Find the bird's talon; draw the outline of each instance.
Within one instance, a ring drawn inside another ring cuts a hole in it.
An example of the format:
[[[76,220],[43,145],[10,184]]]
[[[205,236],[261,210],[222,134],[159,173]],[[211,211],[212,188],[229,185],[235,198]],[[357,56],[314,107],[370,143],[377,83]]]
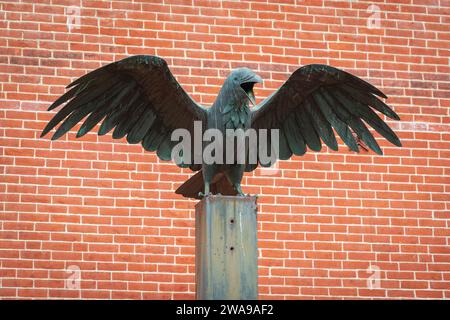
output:
[[[198,195],[200,198],[205,198],[213,195],[212,192],[209,192],[205,194],[204,192],[199,192]]]

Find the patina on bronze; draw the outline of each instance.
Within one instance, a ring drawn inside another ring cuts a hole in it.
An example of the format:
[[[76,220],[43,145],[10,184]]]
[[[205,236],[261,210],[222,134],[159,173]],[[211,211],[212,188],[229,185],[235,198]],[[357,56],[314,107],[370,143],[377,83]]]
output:
[[[401,146],[401,142],[396,135],[376,113],[374,109],[395,120],[399,120],[398,115],[378,97],[387,98],[380,90],[354,75],[330,66],[315,64],[302,67],[296,70],[278,90],[253,108],[249,108],[249,102],[255,103],[253,88],[254,84],[262,82],[261,78],[248,68],[237,68],[228,76],[211,108],[205,108],[196,103],[183,89],[171,73],[165,61],[161,57],[140,55],[131,57],[106,65],[79,78],[68,86],[69,90],[50,106],[49,110],[65,104],[43,130],[42,137],[62,121],[52,138],[56,140],[86,117],[76,136],[83,136],[101,122],[98,134],[103,135],[114,129],[112,136],[116,139],[125,137],[130,144],[141,143],[145,150],[155,151],[161,160],[171,160],[171,152],[176,142],[171,140],[171,134],[175,129],[184,128],[193,134],[194,121],[202,121],[202,131],[212,127],[220,130],[231,129],[278,129],[280,134],[279,145],[279,159],[288,159],[293,155],[302,155],[308,150],[321,151],[322,141],[333,150],[339,149],[334,130],[351,150],[359,152],[358,139],[378,154],[382,154],[380,147],[366,126],[367,123],[394,145]],[[199,172],[177,189],[177,193],[190,198],[200,198],[203,194],[216,193],[227,195],[242,195],[241,182],[244,172],[254,171],[258,165],[269,166],[274,163],[261,163],[259,158],[257,163],[216,165],[196,164],[177,164]]]
[[[268,130],[277,129],[279,134],[278,159],[287,160],[293,155],[302,155],[308,150],[321,151],[322,141],[333,150],[339,149],[334,130],[351,150],[358,152],[360,146],[369,148],[379,154],[383,153],[366,126],[367,123],[394,145],[401,146],[399,138],[376,113],[374,109],[395,120],[400,118],[378,97],[387,98],[382,92],[370,84],[344,71],[325,65],[307,65],[296,70],[280,88],[261,103],[250,109],[249,102],[256,104],[253,89],[254,84],[263,80],[248,68],[237,68],[227,77],[212,107],[207,109],[194,102],[174,78],[165,61],[157,56],[133,56],[97,69],[79,78],[68,86],[69,90],[50,106],[49,110],[65,104],[43,130],[42,137],[61,122],[52,139],[57,139],[70,130],[81,120],[85,119],[76,136],[83,136],[101,122],[97,134],[104,135],[114,129],[112,136],[116,139],[125,137],[129,144],[141,143],[145,150],[155,151],[161,160],[171,160],[177,143],[170,138],[176,129],[184,129],[193,136],[199,120],[201,133],[213,128],[221,131],[243,129]],[[200,198],[211,193],[221,193],[205,197],[196,205],[196,296],[200,299],[255,299],[258,295],[256,197],[245,197],[241,189],[241,181],[245,171],[255,170],[258,166],[271,166],[273,161],[266,163],[260,156],[255,162],[247,161],[243,163],[211,164],[183,161],[175,163],[182,167],[188,167],[197,173],[177,189],[177,193],[190,198]],[[195,158],[194,148],[181,156],[191,159]],[[246,160],[250,156],[254,149],[245,148]],[[258,140],[256,151],[263,148]]]

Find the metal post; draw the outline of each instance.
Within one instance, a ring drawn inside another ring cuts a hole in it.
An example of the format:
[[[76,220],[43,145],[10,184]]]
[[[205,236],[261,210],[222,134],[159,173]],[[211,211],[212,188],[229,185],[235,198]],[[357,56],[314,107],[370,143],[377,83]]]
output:
[[[241,299],[246,300],[257,299],[258,293],[258,267],[256,203],[256,196],[245,197],[213,195],[201,200],[196,206],[196,299]]]

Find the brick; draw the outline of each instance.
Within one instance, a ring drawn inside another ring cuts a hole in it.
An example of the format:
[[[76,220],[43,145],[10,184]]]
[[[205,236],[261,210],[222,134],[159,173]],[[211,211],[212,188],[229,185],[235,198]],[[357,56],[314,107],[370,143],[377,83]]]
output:
[[[390,96],[388,102],[402,118],[401,122],[387,122],[400,135],[404,148],[396,148],[376,137],[386,155],[350,152],[339,139],[339,153],[325,148],[319,153],[309,151],[303,156],[280,162],[280,171],[270,178],[258,170],[244,179],[244,191],[263,195],[259,199],[260,297],[269,299],[390,298],[448,299],[449,267],[448,236],[449,180],[448,89],[448,20],[443,12],[444,4],[425,7],[406,3],[383,4],[382,29],[367,29],[367,8],[356,3],[310,1],[299,7],[291,1],[246,2],[224,1],[220,9],[203,0],[170,0],[170,7],[161,4],[93,1],[84,4],[80,28],[68,33],[63,7],[50,4],[8,3],[2,6],[0,29],[0,155],[0,206],[2,225],[0,233],[0,254],[5,275],[0,297],[12,298],[161,299],[194,299],[194,202],[174,195],[173,190],[187,178],[189,171],[158,161],[154,153],[144,152],[140,146],[92,133],[76,140],[74,129],[66,138],[56,141],[38,138],[41,130],[53,114],[43,110],[64,91],[69,82],[95,68],[131,54],[157,54],[165,57],[172,71],[185,89],[201,104],[211,104],[230,68],[244,65],[255,69],[266,81],[254,88],[259,102],[271,94],[302,64],[324,63],[345,69],[379,87]],[[65,271],[70,264],[81,266],[82,290],[64,290]],[[382,289],[367,289],[368,265],[377,265],[382,271]],[[115,8],[114,18],[107,12]]]

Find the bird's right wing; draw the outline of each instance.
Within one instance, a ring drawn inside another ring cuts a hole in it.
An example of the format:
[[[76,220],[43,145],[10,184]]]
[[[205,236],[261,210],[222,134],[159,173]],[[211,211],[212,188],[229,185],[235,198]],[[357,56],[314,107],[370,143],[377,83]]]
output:
[[[68,86],[69,90],[52,104],[48,109],[51,110],[62,104],[66,103],[46,126],[41,136],[45,135],[62,121],[51,140],[57,139],[67,132],[83,119],[87,117],[77,133],[77,137],[81,137],[91,130],[102,121],[98,134],[103,135],[114,129],[112,136],[116,139],[125,137],[130,144],[141,143],[146,150],[156,151],[159,158],[163,160],[170,160],[172,148],[176,142],[171,141],[171,133],[176,129],[182,128],[188,130],[193,137],[193,129],[194,121],[201,121],[205,119],[206,110],[191,99],[176,80],[170,71],[165,60],[159,57],[142,55],[129,57],[102,67],[91,72],[79,78]],[[198,170],[198,166],[190,165],[191,169]]]

